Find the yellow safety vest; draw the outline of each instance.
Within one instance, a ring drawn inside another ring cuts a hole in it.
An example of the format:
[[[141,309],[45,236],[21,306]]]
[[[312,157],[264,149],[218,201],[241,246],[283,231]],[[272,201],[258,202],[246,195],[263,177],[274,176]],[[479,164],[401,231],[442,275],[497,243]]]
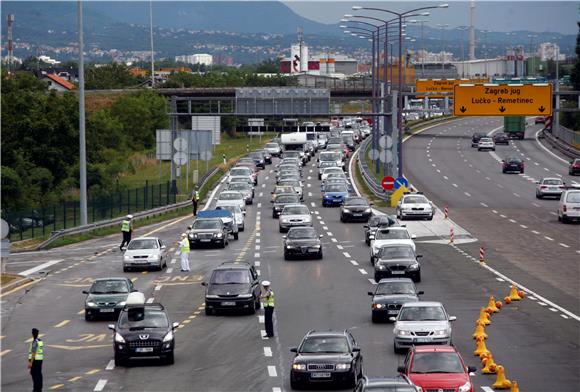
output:
[[[180,247],[180,252],[183,253],[189,253],[190,251],[190,247],[189,242],[187,239],[185,242],[185,246],[182,244]]]
[[[43,360],[43,341],[39,339],[36,340],[37,344],[35,356],[35,360]],[[29,346],[29,350],[28,359],[31,360],[32,358],[32,346],[33,342],[31,342]]]
[[[130,230],[130,221],[128,220],[124,220],[122,223],[121,231],[124,232],[129,232]]]
[[[264,307],[274,307],[275,305],[275,296],[273,290],[269,289],[266,293],[262,298],[263,301],[262,302]]]
[[[195,201],[199,201],[200,197],[199,193],[200,192],[196,191],[194,193],[194,199]]]

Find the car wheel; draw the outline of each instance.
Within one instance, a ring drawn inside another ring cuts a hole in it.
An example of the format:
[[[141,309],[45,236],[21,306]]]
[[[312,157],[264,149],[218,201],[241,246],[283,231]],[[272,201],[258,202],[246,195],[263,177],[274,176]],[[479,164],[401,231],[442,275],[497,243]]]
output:
[[[558,211],[557,217],[559,222],[563,221],[562,220],[561,216],[560,215]]]
[[[249,307],[248,312],[248,314],[252,315],[256,313],[256,307],[255,302],[253,305]]]
[[[393,344],[394,353],[396,354],[400,354],[404,351],[402,349],[398,348],[395,342]]]
[[[322,250],[320,250],[317,256],[318,259],[323,259],[323,254]]]
[[[568,217],[564,215],[562,215],[562,222],[564,223],[568,223],[569,221]]]
[[[127,267],[123,267],[123,272],[128,272],[131,270]]]
[[[414,275],[413,281],[417,283],[421,282],[421,273],[419,272]]]
[[[379,282],[381,277],[380,274],[375,273],[374,275],[374,279],[377,284]],[[374,266],[374,263],[373,264]]]
[[[378,315],[372,314],[372,323],[379,323],[381,322],[381,318]]]
[[[536,197],[537,199],[541,199],[541,198],[540,194],[536,192]]]
[[[259,298],[256,299],[258,300],[254,303],[256,304],[254,305],[256,310],[262,309],[261,308],[261,303]]]
[[[242,225],[239,229],[239,231],[245,231],[245,225]]]
[[[91,315],[85,310],[85,321],[91,321],[93,320],[93,316]]]
[[[300,384],[292,379],[291,378],[290,383],[291,389],[296,390],[301,390],[301,384]]]
[[[341,213],[340,220],[340,221],[344,223],[345,221],[345,220],[342,214]]]
[[[433,214],[429,216],[431,217],[428,217],[428,220],[431,221],[433,220],[434,215]]]
[[[285,251],[284,254],[284,260],[289,260],[289,256]]]
[[[126,366],[127,362],[127,359],[124,357],[115,353],[114,358],[115,366],[119,367],[120,366]]]
[[[213,310],[208,308],[206,304],[205,311],[205,315],[208,316],[213,315]]]
[[[172,352],[166,356],[164,360],[165,364],[168,365],[173,365],[175,361],[174,358],[174,353]]]
[[[222,241],[220,245],[220,248],[225,248],[226,246],[226,240],[225,239],[223,240]]]
[[[238,240],[239,238],[239,233],[234,233],[233,236],[234,236],[234,240]]]

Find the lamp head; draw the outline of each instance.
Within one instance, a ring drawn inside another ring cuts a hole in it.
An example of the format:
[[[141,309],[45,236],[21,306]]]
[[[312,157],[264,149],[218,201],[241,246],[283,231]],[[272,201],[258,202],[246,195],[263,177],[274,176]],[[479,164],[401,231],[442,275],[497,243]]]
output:
[[[352,6],[352,10],[360,10],[364,8],[361,6]]]
[[[448,8],[449,6],[449,4],[447,3],[443,3],[445,4],[438,5],[438,8]]]

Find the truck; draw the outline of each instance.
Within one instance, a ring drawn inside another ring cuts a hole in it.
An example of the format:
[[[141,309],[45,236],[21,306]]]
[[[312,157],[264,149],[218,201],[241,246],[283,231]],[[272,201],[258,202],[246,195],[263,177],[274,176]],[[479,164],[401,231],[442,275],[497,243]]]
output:
[[[506,133],[510,139],[518,139],[523,140],[525,134],[526,120],[525,116],[505,116],[504,119],[504,133]]]
[[[282,147],[283,151],[296,151],[300,152],[300,156],[303,161],[305,161],[306,154],[306,150],[307,134],[304,132],[295,132],[293,133],[288,133],[280,135],[280,144]]]

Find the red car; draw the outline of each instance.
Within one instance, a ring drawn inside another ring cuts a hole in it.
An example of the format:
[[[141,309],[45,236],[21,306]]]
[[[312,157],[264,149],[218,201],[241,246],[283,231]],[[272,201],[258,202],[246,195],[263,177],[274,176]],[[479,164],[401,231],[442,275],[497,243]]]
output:
[[[416,386],[421,387],[423,391],[429,392],[434,391],[474,392],[474,388],[470,377],[470,373],[475,372],[476,368],[472,366],[466,366],[460,354],[455,347],[447,345],[427,345],[423,346],[413,346],[409,351],[404,361],[404,365],[399,367],[397,371],[407,376]]]

